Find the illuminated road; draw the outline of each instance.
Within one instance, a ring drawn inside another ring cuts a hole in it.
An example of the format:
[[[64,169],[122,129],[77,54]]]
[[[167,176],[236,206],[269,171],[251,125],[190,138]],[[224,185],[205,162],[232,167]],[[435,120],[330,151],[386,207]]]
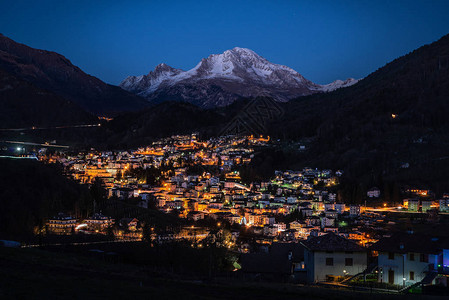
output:
[[[25,157],[15,156],[11,156],[5,155],[7,156],[1,155],[0,154],[0,158],[16,159],[27,159],[38,160],[38,158],[34,156],[30,157]]]
[[[51,127],[35,127],[35,126],[24,128],[0,128],[0,131],[19,131],[38,130],[43,130],[58,129],[77,128],[84,128],[97,127],[101,127],[101,124],[99,123],[97,124],[92,124],[72,125],[61,126]]]
[[[0,141],[2,143],[18,144],[23,145],[39,146],[48,147],[65,148],[69,148],[69,146],[63,145],[49,144],[33,143],[29,142],[15,141]]]
[[[84,242],[63,243],[59,243],[39,244],[28,244],[22,245],[19,247],[24,248],[31,248],[47,246],[57,246],[76,245],[91,245],[98,244],[113,243],[117,243],[124,242],[122,243],[131,242],[137,242],[141,240],[134,239],[130,239],[128,240],[118,240],[104,241]]]
[[[19,246],[22,248],[32,248],[48,246],[56,246],[77,245],[93,245],[97,244],[116,243],[121,243],[138,242],[143,241],[140,239],[135,238],[137,239],[124,239],[118,240],[104,241],[82,242],[60,243],[55,243],[33,244],[26,244]],[[199,235],[195,235],[180,237],[173,237],[173,239],[180,240],[192,240],[197,239],[195,240],[200,241],[208,236],[206,235],[208,234],[197,234]],[[155,241],[158,239],[152,239]]]
[[[23,128],[0,128],[0,132],[2,131],[17,132],[23,131],[46,130],[58,129],[81,128],[88,128],[101,127],[101,126],[100,122],[96,124],[92,124],[70,125],[61,126],[49,127],[35,127],[35,126]],[[62,148],[69,148],[69,146],[63,145],[59,145],[44,143],[45,144],[19,141],[0,141],[0,142],[14,144],[26,145],[37,146],[49,147]]]
[[[367,206],[366,211],[377,212],[381,212],[402,213],[419,214],[423,214],[423,212],[419,211],[410,211],[405,208],[400,209],[396,207],[377,208],[372,208],[368,207]],[[449,213],[439,211],[438,213],[441,214],[447,214]]]

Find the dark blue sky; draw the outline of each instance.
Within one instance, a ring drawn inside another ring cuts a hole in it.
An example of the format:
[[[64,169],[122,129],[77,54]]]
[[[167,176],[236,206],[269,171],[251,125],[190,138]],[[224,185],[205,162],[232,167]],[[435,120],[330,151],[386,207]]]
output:
[[[202,58],[214,53],[220,53],[236,46],[249,48],[272,62],[289,66],[314,82],[327,83],[337,79],[364,77],[386,63],[423,45],[434,41],[449,32],[449,0],[418,1],[380,0],[336,1],[289,1],[285,0],[229,1],[173,1],[169,0],[153,1],[101,1],[97,0],[55,1],[34,0],[30,1],[0,1],[0,32],[17,41],[33,47],[60,52],[85,71],[109,83],[118,84],[125,76],[146,74],[158,64],[164,62],[176,68],[191,69]]]

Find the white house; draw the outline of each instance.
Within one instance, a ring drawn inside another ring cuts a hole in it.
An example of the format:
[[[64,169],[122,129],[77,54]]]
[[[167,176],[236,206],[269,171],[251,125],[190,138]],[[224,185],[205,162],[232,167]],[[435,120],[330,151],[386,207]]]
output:
[[[334,209],[339,213],[337,214],[343,214],[345,210],[345,208],[346,208],[344,203],[337,203],[334,205]]]
[[[287,203],[292,204],[294,204],[298,202],[298,201],[297,197],[293,197],[289,196],[291,197],[287,197]]]
[[[422,212],[426,212],[431,209],[431,207],[433,203],[433,201],[429,200],[422,200],[421,203]]]
[[[367,192],[367,196],[370,198],[378,198],[380,195],[380,189],[376,188],[378,187],[374,187],[370,189]]]
[[[367,253],[366,249],[352,241],[331,232],[324,235],[310,238],[306,241],[301,242],[305,248],[304,255],[304,260],[307,271],[307,282],[311,283],[328,280],[331,277],[354,275],[364,271],[367,267]]]
[[[105,229],[108,227],[112,226],[114,223],[114,219],[111,218],[100,213],[96,213],[83,221],[86,223],[89,230],[96,230],[100,231]]]
[[[397,233],[388,238],[382,239],[371,247],[373,250],[378,252],[378,281],[399,285],[405,287],[416,283],[429,284],[441,282],[449,266],[449,239],[446,237],[442,238],[434,237],[430,235],[417,234],[410,232],[406,233]]]
[[[321,217],[321,228],[330,227],[336,226],[335,225],[335,218],[331,217],[324,216],[326,217]]]
[[[272,224],[274,225],[274,226],[278,228],[278,231],[285,231],[286,229],[286,224],[281,222],[279,223]]]
[[[299,223],[299,222],[295,220],[295,221],[289,223],[289,228],[291,229],[295,229],[293,230],[299,231],[299,230],[302,226],[301,227],[301,223]]]
[[[355,217],[360,215],[361,209],[360,205],[351,205],[350,208],[350,215],[351,217]]]
[[[309,217],[313,215],[313,209],[309,208],[305,207],[307,208],[302,208],[301,210],[301,214],[305,217]]]
[[[410,211],[414,211],[414,212],[418,211],[419,207],[419,200],[417,199],[409,199],[408,202],[408,210]]]
[[[439,210],[442,212],[449,212],[449,198],[444,198],[439,200]]]
[[[335,204],[333,203],[325,203],[324,205],[324,209],[325,211],[334,210],[335,206]]]

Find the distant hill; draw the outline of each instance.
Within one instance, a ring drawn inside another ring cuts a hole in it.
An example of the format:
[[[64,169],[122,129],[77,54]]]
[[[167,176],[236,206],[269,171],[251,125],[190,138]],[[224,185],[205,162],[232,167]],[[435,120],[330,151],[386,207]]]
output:
[[[449,120],[447,116],[449,112],[449,34],[436,42],[422,47],[390,63],[371,74],[354,86],[327,94],[316,95],[295,100],[283,106],[285,113],[282,119],[271,124],[270,131],[273,135],[289,138],[313,137],[315,141],[312,147],[316,156],[321,155],[341,166],[356,160],[369,160],[375,157],[382,158],[384,169],[398,168],[402,162],[417,164],[429,159],[435,159],[447,155]],[[371,168],[369,163],[364,167]]]
[[[117,117],[112,121],[105,124],[104,128],[108,133],[107,143],[110,145],[120,146],[124,148],[131,146],[142,145],[149,143],[155,138],[160,138],[176,134],[189,134],[198,130],[207,135],[215,135],[220,124],[225,122],[225,116],[215,111],[204,110],[194,105],[183,102],[165,102],[145,110],[133,113],[124,114]]]
[[[36,49],[27,46],[16,42],[0,34],[0,69],[20,79],[31,83],[40,88],[48,90],[73,102],[88,111],[97,115],[115,115],[118,113],[126,111],[134,111],[148,107],[148,103],[144,99],[125,91],[119,87],[107,84],[97,78],[85,73],[79,68],[73,65],[68,59],[61,55],[54,52]]]

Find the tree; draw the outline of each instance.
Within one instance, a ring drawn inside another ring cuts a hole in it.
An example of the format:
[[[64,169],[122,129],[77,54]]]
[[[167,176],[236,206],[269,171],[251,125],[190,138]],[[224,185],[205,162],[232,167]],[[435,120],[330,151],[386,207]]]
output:
[[[122,172],[120,171],[118,171],[116,175],[116,178],[114,178],[118,181],[122,180]]]
[[[153,232],[151,227],[149,223],[147,222],[145,222],[143,228],[142,227],[143,233],[142,231],[144,241],[149,242],[153,241],[152,240],[152,234]]]
[[[95,178],[94,182],[93,183],[90,188],[90,193],[93,199],[99,203],[106,199],[106,194],[107,194],[106,190],[103,185],[103,183],[100,178]]]

